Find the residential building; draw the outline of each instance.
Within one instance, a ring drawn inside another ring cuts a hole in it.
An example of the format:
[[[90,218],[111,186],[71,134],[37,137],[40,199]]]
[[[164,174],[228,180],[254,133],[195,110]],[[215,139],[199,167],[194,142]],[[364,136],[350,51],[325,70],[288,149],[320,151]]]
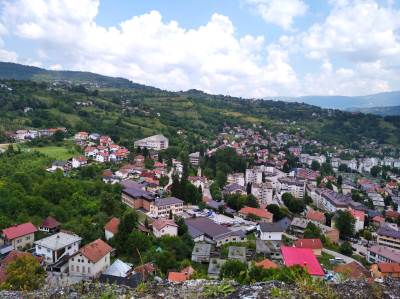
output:
[[[38,230],[41,231],[49,233],[54,233],[58,232],[60,228],[60,224],[56,219],[51,216],[48,216],[47,218],[43,220],[42,224],[38,227]]]
[[[284,265],[288,267],[297,265],[303,267],[311,276],[318,277],[323,277],[325,274],[322,268],[312,250],[307,248],[302,248],[290,247],[282,246],[281,248]]]
[[[259,262],[256,262],[255,265],[256,267],[260,267],[266,270],[271,269],[278,269],[279,267],[276,263],[268,259],[265,259]]]
[[[245,178],[243,173],[232,173],[234,174],[229,174],[227,177],[227,183],[230,184],[236,184],[243,187],[245,186]]]
[[[165,198],[155,199],[154,202],[150,205],[150,209],[149,211],[152,217],[159,218],[157,217],[164,218],[168,218],[170,214],[174,215],[179,214],[183,212],[183,206],[184,202],[181,200],[177,198],[173,197],[167,197],[169,198]]]
[[[29,248],[32,247],[34,241],[35,233],[37,229],[32,223],[28,222],[10,227],[2,230],[1,238],[4,245],[11,245],[13,250],[21,250],[25,248]]]
[[[296,235],[302,237],[307,226],[310,222],[314,224],[318,227],[319,227],[323,234],[333,243],[338,243],[339,239],[339,232],[338,230],[322,224],[318,222],[307,219],[295,217],[291,222],[290,226],[290,230]]]
[[[103,272],[110,266],[110,254],[113,248],[99,238],[81,248],[78,252],[69,259],[69,271],[70,275],[75,276],[81,276],[89,278],[97,277]]]
[[[261,184],[262,182],[262,171],[256,168],[252,168],[254,169],[246,169],[245,178],[246,176],[246,184],[250,184],[248,183],[255,184]]]
[[[306,217],[307,219],[318,222],[324,225],[325,225],[326,221],[325,213],[311,209],[310,208],[307,212]]]
[[[168,148],[169,146],[169,139],[164,136],[160,134],[156,135],[145,138],[134,142],[134,147],[137,148],[145,148],[155,150],[164,150]]]
[[[226,260],[217,258],[211,258],[210,261],[208,269],[208,277],[212,279],[219,279],[219,277],[220,271],[223,265],[225,264]]]
[[[276,189],[279,197],[281,197],[284,193],[288,193],[292,194],[295,198],[302,198],[304,197],[305,189],[305,181],[294,178],[288,177],[282,177],[277,180],[277,187]]]
[[[120,221],[118,218],[114,217],[113,217],[106,223],[104,228],[106,241],[112,238],[117,234]]]
[[[350,195],[345,195],[341,194],[329,189],[325,188],[316,188],[309,191],[311,191],[309,194],[313,201],[313,202],[318,208],[328,212],[333,213],[339,210],[345,210],[352,205],[352,200]]]
[[[377,232],[377,244],[380,245],[389,247],[400,251],[400,231],[386,224],[382,224],[379,228]]]
[[[153,229],[153,233],[157,239],[158,238],[168,235],[169,236],[177,236],[178,234],[178,225],[171,219],[156,219],[152,224]]]
[[[99,281],[103,283],[118,285],[124,285],[133,288],[135,288],[143,281],[141,273],[134,271],[132,264],[127,263],[120,260],[116,259],[111,266],[107,268],[105,272],[102,273],[99,278]]]
[[[235,183],[234,183],[226,185],[223,189],[222,192],[222,193],[224,196],[227,195],[236,194],[245,195],[247,194],[246,189],[245,187]]]
[[[371,265],[370,269],[371,273],[374,278],[384,278],[388,277],[395,278],[400,278],[400,263],[379,263]]]
[[[387,262],[388,263],[400,263],[400,253],[399,251],[389,247],[378,245],[374,245],[367,249],[367,258],[368,262],[373,263]]]
[[[251,215],[255,216],[256,217],[260,219],[257,221],[264,222],[273,223],[273,214],[269,212],[265,209],[259,208],[255,208],[246,206],[239,210],[238,212],[239,216],[246,218],[251,217]],[[254,220],[256,219],[251,219]]]
[[[298,248],[306,248],[311,249],[316,256],[321,256],[323,247],[321,240],[318,238],[313,238],[309,239],[297,239],[294,244],[295,247]]]
[[[67,232],[62,231],[55,234],[39,240],[35,242],[35,255],[43,257],[46,264],[53,264],[57,262],[64,257],[69,257],[76,253],[79,249],[82,238],[75,234]]]
[[[191,260],[195,262],[202,263],[208,263],[210,260],[211,249],[212,245],[207,243],[195,243],[192,253],[192,255]]]
[[[190,164],[195,165],[193,166],[198,166],[200,162],[200,152],[195,152],[190,154],[189,155],[189,160]]]
[[[354,218],[355,219],[355,223],[354,228],[355,232],[359,232],[359,231],[364,229],[365,216],[365,212],[363,211],[356,210],[352,209],[349,209],[349,210]]]
[[[231,242],[242,242],[246,241],[246,237],[244,232],[240,230],[236,231],[231,230],[224,226],[220,225],[216,223],[210,219],[205,217],[196,217],[194,218],[189,218],[185,219],[185,224],[187,225],[189,234],[195,242],[206,242],[212,244],[214,244],[218,247],[224,244]]]
[[[83,156],[79,156],[72,158],[72,163],[71,161],[72,168],[78,168],[83,166],[87,164],[87,159]]]
[[[147,211],[147,212],[150,211],[150,206],[154,202],[155,198],[153,194],[138,187],[129,187],[122,190],[121,198],[122,202],[129,206],[129,207],[137,209],[143,209]]]
[[[278,223],[259,223],[257,226],[257,232],[258,238],[259,238],[264,241],[281,241],[284,230],[280,224]]]
[[[271,182],[264,182],[266,183],[256,184],[257,183],[252,184],[251,190],[251,194],[252,194],[256,197],[258,201],[261,206],[266,206],[273,203],[273,187]]]
[[[246,256],[246,247],[233,246],[229,246],[228,249],[228,259],[232,260],[238,260],[244,263],[245,263],[247,259]]]

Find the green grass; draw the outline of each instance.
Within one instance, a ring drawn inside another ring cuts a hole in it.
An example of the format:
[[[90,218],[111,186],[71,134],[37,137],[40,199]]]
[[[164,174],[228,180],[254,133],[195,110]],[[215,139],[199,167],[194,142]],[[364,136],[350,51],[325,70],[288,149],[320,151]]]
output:
[[[73,157],[74,156],[80,154],[73,149],[69,149],[65,147],[49,146],[45,147],[39,147],[29,148],[25,150],[28,151],[36,151],[41,153],[49,157],[50,158],[57,160],[67,160]]]
[[[334,265],[331,264],[329,260],[335,257],[326,253],[322,252],[322,254],[321,256],[317,258],[320,263],[325,269],[332,270],[334,266]]]

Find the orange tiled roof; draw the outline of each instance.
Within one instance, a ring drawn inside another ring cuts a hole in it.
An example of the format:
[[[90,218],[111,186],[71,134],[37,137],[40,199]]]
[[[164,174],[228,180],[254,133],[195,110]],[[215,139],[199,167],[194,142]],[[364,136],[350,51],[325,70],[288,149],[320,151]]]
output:
[[[109,220],[106,224],[104,228],[108,231],[114,234],[116,234],[118,232],[118,228],[120,223],[120,220],[118,218],[114,217],[113,218]]]
[[[112,251],[112,247],[102,240],[98,239],[86,245],[80,249],[80,253],[94,263],[98,262],[98,261]]]
[[[255,265],[259,267],[262,267],[264,269],[275,269],[279,268],[277,264],[272,261],[268,259],[265,259],[261,261],[256,263]]]

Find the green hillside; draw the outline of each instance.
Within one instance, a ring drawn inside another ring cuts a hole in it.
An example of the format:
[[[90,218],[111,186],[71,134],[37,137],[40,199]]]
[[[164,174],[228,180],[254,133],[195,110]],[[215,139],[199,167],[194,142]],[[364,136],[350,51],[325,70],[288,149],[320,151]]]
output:
[[[0,81],[3,86],[0,90],[0,132],[4,132],[29,127],[40,128],[65,126],[72,132],[84,130],[93,131],[111,135],[117,142],[128,143],[135,139],[157,133],[162,133],[171,138],[172,145],[178,139],[185,139],[188,147],[199,145],[202,139],[211,140],[220,132],[225,124],[246,126],[261,125],[272,131],[295,133],[302,137],[319,140],[327,144],[336,145],[340,144],[358,146],[363,142],[374,140],[378,142],[396,145],[400,144],[400,118],[371,115],[324,109],[306,104],[266,100],[250,100],[218,95],[209,95],[197,90],[176,93],[136,84],[124,79],[112,78],[89,73],[73,72],[55,72],[13,64],[1,64],[7,68],[0,68],[0,77],[7,78]],[[180,129],[186,133],[180,137],[175,133]],[[98,82],[110,82],[105,85]],[[9,80],[14,77],[20,80]]]

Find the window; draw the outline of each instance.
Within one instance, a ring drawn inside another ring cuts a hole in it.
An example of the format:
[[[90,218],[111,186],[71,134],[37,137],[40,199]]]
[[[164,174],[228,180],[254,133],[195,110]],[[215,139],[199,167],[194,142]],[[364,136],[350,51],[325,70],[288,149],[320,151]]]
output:
[[[75,271],[74,270],[74,265],[71,265],[71,272]]]
[[[85,266],[82,266],[82,273],[83,273],[87,272],[85,270]]]
[[[47,249],[47,252],[50,253],[50,249]]]
[[[38,246],[38,249],[41,250],[41,246]]]
[[[90,275],[91,271],[91,268],[89,266],[88,268],[88,272]]]
[[[76,266],[76,272],[81,272],[79,270],[79,266]]]
[[[71,249],[71,246],[68,246],[68,249]]]
[[[30,236],[28,236],[24,239],[29,240],[30,240]]]
[[[19,239],[18,238],[17,243],[21,243],[22,241],[23,240]]]

